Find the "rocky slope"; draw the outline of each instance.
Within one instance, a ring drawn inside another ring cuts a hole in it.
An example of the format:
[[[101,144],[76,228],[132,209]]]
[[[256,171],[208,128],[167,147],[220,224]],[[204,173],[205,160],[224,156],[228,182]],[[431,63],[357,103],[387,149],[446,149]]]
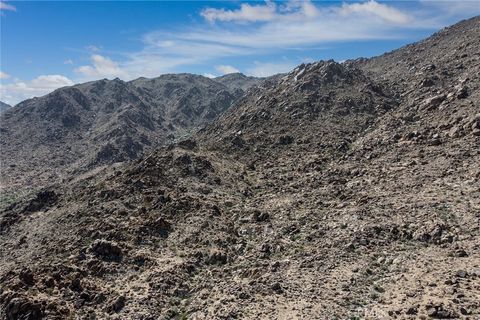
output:
[[[142,78],[128,82],[117,79],[110,81],[106,79],[59,89],[43,97],[27,100],[2,114],[0,121],[2,135],[0,140],[2,172],[2,184],[10,188],[47,184],[102,165],[133,159],[147,151],[166,142],[171,142],[203,126],[229,107],[254,81],[249,78],[225,85],[205,77],[188,74],[171,74],[152,79]]]
[[[339,63],[324,61],[300,66],[277,81],[266,81],[239,100],[237,104],[192,138],[161,148],[135,162],[108,168],[67,184],[57,184],[12,205],[0,214],[0,301],[6,319],[24,318],[151,319],[390,319],[448,318],[477,319],[480,315],[480,135],[480,60],[479,17],[449,27],[428,39],[377,58]]]

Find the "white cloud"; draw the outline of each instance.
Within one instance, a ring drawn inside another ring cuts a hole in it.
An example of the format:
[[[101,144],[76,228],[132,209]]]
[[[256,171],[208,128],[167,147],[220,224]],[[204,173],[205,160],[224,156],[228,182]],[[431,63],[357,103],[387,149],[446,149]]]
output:
[[[343,16],[350,16],[354,14],[366,16],[378,17],[388,22],[399,24],[406,24],[412,21],[412,17],[405,13],[399,10],[387,5],[379,3],[373,0],[369,0],[368,2],[347,4],[343,4],[340,11]]]
[[[4,2],[0,2],[0,10],[16,11],[16,7],[12,5],[8,4]]]
[[[232,66],[228,65],[217,65],[219,66],[215,66],[215,69],[223,74],[237,73],[240,72],[239,70]]]
[[[0,71],[0,79],[6,79],[10,78],[10,75],[2,71]]]
[[[101,51],[101,48],[94,45],[87,45],[89,46],[85,47],[88,51],[93,52],[97,52]]]
[[[130,78],[127,72],[119,67],[118,63],[112,60],[108,57],[106,57],[96,54],[95,54],[90,57],[93,65],[87,65],[81,66],[75,69],[75,72],[79,73],[86,79],[111,78],[117,77],[126,78]]]
[[[126,54],[123,60],[116,62],[116,72],[101,72],[94,66],[85,66],[76,70],[92,79],[114,74],[126,80],[141,76],[154,77],[167,72],[175,72],[179,66],[196,65],[226,57],[269,54],[278,50],[292,49],[301,50],[328,42],[337,41],[371,39],[385,39],[397,36],[390,28],[396,25],[384,19],[371,19],[371,13],[353,12],[349,14],[338,4],[333,4],[325,8],[308,1],[291,1],[284,4],[277,4],[270,2],[260,5],[242,4],[238,10],[230,10],[219,9],[202,11],[203,17],[208,21],[218,21],[224,23],[220,26],[209,24],[181,29],[174,32],[156,31],[145,34],[142,39],[144,47],[139,51]],[[217,70],[221,73],[237,72],[232,70]],[[255,15],[259,12],[267,13],[260,18]],[[268,71],[257,71],[264,74]]]
[[[23,100],[37,96],[42,96],[58,88],[66,86],[70,86],[74,84],[73,81],[66,77],[61,75],[42,75],[30,81],[22,81],[17,79],[15,82],[7,84],[0,84],[0,100],[13,105]]]
[[[268,63],[264,63],[255,61],[253,67],[247,69],[246,74],[250,76],[261,77],[266,77],[280,73],[284,73],[289,71],[293,69],[298,63],[290,62]]]
[[[246,21],[250,22],[261,21],[269,21],[274,19],[276,15],[276,5],[271,2],[267,2],[266,5],[252,5],[245,3],[241,4],[240,9],[234,10],[230,10],[210,8],[205,9],[200,13],[206,20],[210,22],[219,21]]]
[[[328,42],[354,40],[391,39],[400,37],[403,31],[408,30],[413,27],[428,27],[427,24],[414,23],[415,17],[413,12],[405,12],[390,5],[380,3],[372,0],[363,3],[345,4],[332,4],[328,6],[317,6],[309,1],[291,1],[284,5],[274,5],[270,3],[254,7],[273,8],[275,12],[262,22],[248,25],[224,24],[220,27],[198,28],[175,34],[176,40],[181,40],[189,43],[215,45],[222,47],[225,52],[228,48],[240,50],[250,53],[258,53],[258,50],[271,50],[308,47],[315,46]],[[230,11],[218,9],[212,12],[226,12],[235,13],[240,17],[236,21],[243,17],[244,21],[249,20],[237,12],[246,12],[243,5],[239,10]],[[209,21],[213,19],[211,15],[205,17]],[[226,21],[220,17],[218,21]]]
[[[63,62],[63,63],[67,65],[72,65],[73,64],[73,60],[69,59],[68,59]]]
[[[204,73],[203,76],[209,78],[216,78],[217,76],[213,74],[209,73]]]

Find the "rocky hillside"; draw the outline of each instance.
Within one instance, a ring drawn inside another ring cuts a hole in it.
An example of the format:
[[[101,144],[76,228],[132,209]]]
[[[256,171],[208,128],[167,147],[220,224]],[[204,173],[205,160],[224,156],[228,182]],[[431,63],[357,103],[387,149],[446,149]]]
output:
[[[0,102],[0,113],[5,111],[10,108],[12,107],[10,105],[5,103],[1,101]]]
[[[6,319],[66,318],[207,319],[477,319],[480,315],[480,143],[480,53],[480,18],[476,17],[441,31],[428,39],[377,58],[336,63],[328,60],[300,66],[277,81],[266,81],[248,92],[233,107],[193,137],[158,149],[134,162],[104,169],[66,184],[54,185],[15,203],[0,213],[0,302]]]
[[[118,79],[96,81],[59,89],[45,96],[24,101],[1,115],[0,122],[1,139],[0,137],[2,173],[2,185],[9,187],[40,185],[60,180],[82,171],[103,165],[133,159],[147,151],[164,143],[174,141],[206,124],[228,108],[254,81],[249,78],[224,85],[220,82],[205,77],[188,74],[169,74],[152,79],[140,78],[127,83]]]

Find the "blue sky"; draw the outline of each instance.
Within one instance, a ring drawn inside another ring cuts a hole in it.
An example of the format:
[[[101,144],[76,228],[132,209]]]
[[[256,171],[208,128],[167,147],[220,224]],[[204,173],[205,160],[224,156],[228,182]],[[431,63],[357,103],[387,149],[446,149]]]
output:
[[[218,1],[214,2],[192,1],[162,2],[92,1],[5,1],[0,2],[1,43],[0,70],[0,100],[13,104],[30,97],[43,95],[59,87],[102,78],[119,78],[129,80],[142,76],[154,77],[164,73],[187,72],[205,75],[210,77],[238,71],[255,76],[265,76],[288,71],[301,63],[324,59],[346,60],[350,58],[374,56],[428,36],[440,28],[480,13],[479,1],[382,1],[366,0],[362,1],[300,1],[264,2]]]

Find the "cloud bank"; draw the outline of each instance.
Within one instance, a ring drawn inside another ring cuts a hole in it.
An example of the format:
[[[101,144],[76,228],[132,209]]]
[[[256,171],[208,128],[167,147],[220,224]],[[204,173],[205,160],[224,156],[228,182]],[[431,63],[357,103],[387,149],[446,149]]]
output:
[[[42,75],[27,82],[17,80],[12,83],[0,86],[0,100],[13,105],[21,101],[32,97],[41,96],[61,87],[74,85],[73,81],[66,77],[61,75]]]

